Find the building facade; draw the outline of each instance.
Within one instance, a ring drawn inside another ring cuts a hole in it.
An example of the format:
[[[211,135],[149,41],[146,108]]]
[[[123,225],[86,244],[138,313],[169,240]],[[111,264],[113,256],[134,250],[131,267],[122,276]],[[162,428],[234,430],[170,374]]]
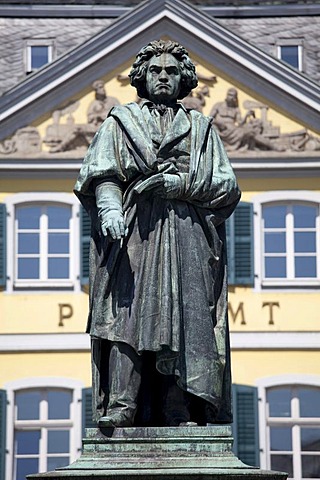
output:
[[[89,222],[72,191],[85,152],[100,124],[114,105],[137,100],[135,91],[129,84],[127,76],[135,55],[141,47],[153,39],[169,38],[184,44],[197,67],[199,86],[184,102],[187,108],[194,108],[213,118],[236,172],[242,193],[241,202],[227,224],[229,267],[229,319],[231,333],[235,450],[244,462],[264,468],[287,471],[292,479],[320,478],[320,299],[320,146],[319,83],[320,61],[318,49],[320,2],[223,2],[184,2],[180,0],[152,0],[145,2],[81,2],[57,7],[54,2],[15,2],[0,6],[1,37],[0,158],[0,364],[0,480],[23,480],[28,473],[50,470],[70,463],[80,454],[83,429],[90,424],[90,340],[84,332],[88,307],[88,258]]]

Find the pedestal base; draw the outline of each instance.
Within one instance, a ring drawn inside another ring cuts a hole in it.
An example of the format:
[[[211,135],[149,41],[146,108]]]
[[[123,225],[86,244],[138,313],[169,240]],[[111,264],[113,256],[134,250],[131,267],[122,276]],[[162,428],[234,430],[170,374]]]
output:
[[[119,480],[224,480],[228,479],[237,480],[243,479],[258,480],[283,480],[287,479],[287,474],[281,472],[263,471],[244,464],[232,453],[232,439],[230,426],[209,426],[207,427],[171,427],[86,429],[86,437],[83,441],[83,452],[80,458],[70,465],[51,472],[28,476],[29,480],[43,479],[60,480],[64,479]]]

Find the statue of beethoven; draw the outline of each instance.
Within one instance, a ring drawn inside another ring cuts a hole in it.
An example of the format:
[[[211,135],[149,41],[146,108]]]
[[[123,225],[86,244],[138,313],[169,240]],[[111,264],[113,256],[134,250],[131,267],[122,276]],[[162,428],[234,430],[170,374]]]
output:
[[[170,426],[215,423],[228,423],[232,421],[230,390],[231,385],[227,312],[226,247],[224,223],[239,202],[240,194],[233,171],[221,142],[212,126],[211,119],[194,110],[185,108],[178,100],[188,95],[197,84],[195,69],[184,47],[174,42],[161,40],[149,43],[138,54],[129,76],[139,96],[144,99],[139,105],[135,102],[113,108],[95,136],[84,160],[74,191],[92,218],[92,235],[90,257],[90,310],[87,331],[92,338],[93,394],[94,416],[101,426],[126,426],[139,425]]]

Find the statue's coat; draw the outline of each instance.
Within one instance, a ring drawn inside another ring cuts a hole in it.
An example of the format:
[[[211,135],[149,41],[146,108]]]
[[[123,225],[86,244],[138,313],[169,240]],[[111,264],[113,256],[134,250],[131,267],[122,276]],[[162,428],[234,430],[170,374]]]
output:
[[[131,103],[124,106],[114,107],[94,138],[86,156],[74,191],[91,216],[93,226],[90,259],[90,310],[87,330],[94,339],[103,339],[128,343],[139,353],[146,350],[156,352],[156,363],[159,373],[177,375],[178,386],[214,406],[206,415],[207,422],[231,422],[229,341],[227,314],[226,251],[224,220],[233,212],[240,196],[234,174],[221,142],[211,125],[211,119],[193,110],[189,111],[180,106],[170,127],[163,137],[146,104]],[[98,179],[109,179],[121,185],[124,193],[124,208],[129,234],[123,241],[110,241],[101,234],[95,203],[94,185]],[[148,182],[156,181],[160,173],[173,173],[186,171],[186,188],[181,198],[172,200],[165,199],[147,190]],[[99,376],[99,364],[95,373]],[[99,393],[96,386],[96,393],[99,402]]]

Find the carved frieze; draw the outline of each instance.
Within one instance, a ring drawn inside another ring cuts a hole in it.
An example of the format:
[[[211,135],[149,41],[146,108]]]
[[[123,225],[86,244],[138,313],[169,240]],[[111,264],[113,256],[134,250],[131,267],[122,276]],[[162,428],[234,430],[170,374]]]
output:
[[[273,124],[268,118],[269,106],[258,101],[246,99],[242,104],[242,110],[240,109],[237,89],[229,87],[224,100],[213,104],[209,113],[212,118],[213,127],[217,130],[228,152],[252,152],[267,151],[287,152],[320,151],[320,138],[313,135],[303,128],[289,133],[281,133],[281,127]],[[79,124],[76,120],[80,107],[80,101],[74,101],[52,112],[51,122],[46,128],[45,134],[42,139],[37,128],[31,126],[18,129],[12,137],[0,142],[0,155],[8,155],[31,156],[43,151],[43,144],[47,146],[46,151],[48,155],[60,152],[74,152],[78,150],[85,151],[90,144],[97,130],[113,107],[121,103],[118,99],[107,94],[103,80],[98,79],[91,85],[94,92],[94,98],[89,105],[86,112],[87,121]],[[181,101],[187,109],[194,109],[200,112],[209,107],[210,89],[218,82],[215,75],[205,75],[201,73],[197,75],[202,83]],[[120,74],[116,79],[123,85],[129,82],[128,77]],[[142,100],[137,98],[137,103]]]

